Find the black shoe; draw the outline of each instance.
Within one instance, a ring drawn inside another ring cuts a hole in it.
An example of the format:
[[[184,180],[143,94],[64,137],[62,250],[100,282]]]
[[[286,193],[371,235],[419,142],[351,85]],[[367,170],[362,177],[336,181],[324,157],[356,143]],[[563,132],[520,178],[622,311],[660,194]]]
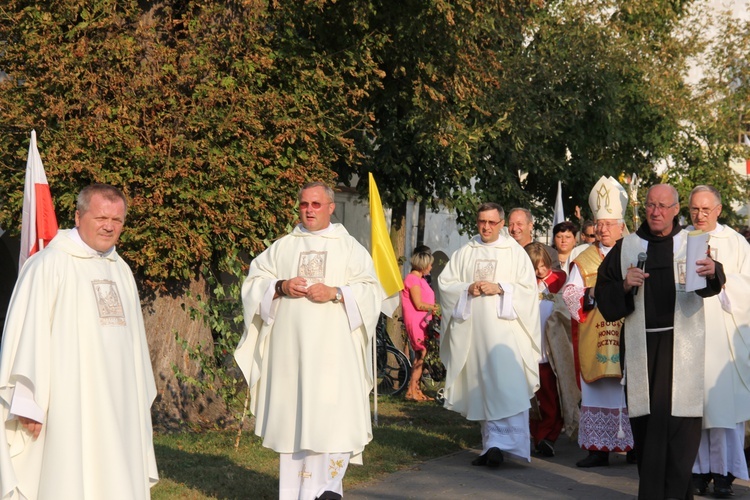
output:
[[[629,464],[636,464],[638,463],[637,459],[637,455],[635,451],[635,449],[630,449],[626,454],[626,462]]]
[[[609,453],[605,451],[589,451],[589,455],[580,461],[576,462],[576,467],[587,468],[605,466],[609,466],[608,456],[609,458]]]
[[[491,468],[497,468],[503,463],[504,459],[503,455],[500,449],[495,447],[491,447],[486,454],[487,460],[487,466]]]
[[[487,454],[485,454],[479,456],[472,460],[471,464],[474,466],[483,466],[487,465]]]
[[[537,444],[536,448],[538,452],[542,455],[546,457],[554,457],[555,455],[554,444],[551,440],[543,439]]]
[[[732,487],[732,482],[734,478],[731,474],[726,476],[719,475],[717,474],[713,474],[713,478],[714,484],[713,493],[716,498],[728,498],[734,495]]]
[[[342,495],[331,491],[327,491],[322,492],[321,496],[317,497],[316,500],[342,500]]]
[[[710,482],[711,478],[711,474],[698,474],[692,473],[692,479],[693,491],[694,495],[702,496],[706,494],[708,486]]]

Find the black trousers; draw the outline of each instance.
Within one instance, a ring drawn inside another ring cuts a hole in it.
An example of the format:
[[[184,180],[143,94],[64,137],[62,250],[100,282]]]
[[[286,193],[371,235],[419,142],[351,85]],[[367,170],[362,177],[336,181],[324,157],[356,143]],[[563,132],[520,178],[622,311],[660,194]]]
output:
[[[658,333],[647,333],[647,347],[650,401],[650,415],[630,419],[634,440],[634,446],[638,458],[639,484],[639,500],[658,500],[673,498],[689,500],[693,499],[691,476],[693,466],[700,444],[702,417],[675,417],[671,415],[673,352],[673,332],[662,332]]]

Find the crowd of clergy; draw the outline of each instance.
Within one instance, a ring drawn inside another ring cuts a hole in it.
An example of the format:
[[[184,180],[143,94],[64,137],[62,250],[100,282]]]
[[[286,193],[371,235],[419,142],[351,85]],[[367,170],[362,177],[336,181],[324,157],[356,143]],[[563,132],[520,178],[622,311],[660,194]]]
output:
[[[677,191],[666,183],[652,186],[645,197],[645,221],[630,234],[627,228],[628,193],[615,178],[601,177],[587,198],[594,220],[577,226],[568,220],[553,226],[554,248],[535,241],[532,211],[488,202],[477,207],[476,235],[452,255],[435,281],[427,282],[434,260],[428,247],[416,248],[401,297],[415,368],[405,397],[416,403],[433,400],[419,385],[426,353],[425,333],[431,316],[441,316],[439,355],[445,368],[444,407],[480,424],[482,450],[471,465],[499,468],[507,456],[529,462],[534,454],[553,460],[559,435],[577,436],[582,452],[577,467],[607,467],[612,453],[621,453],[639,469],[639,499],[689,499],[696,495],[731,496],[733,479],[749,480],[744,441],[750,406],[750,245],[744,236],[718,221],[723,209],[720,193],[711,186],[696,186],[686,202],[692,225],[684,228],[679,224],[680,202]],[[127,214],[127,198],[114,186],[95,184],[82,190],[77,200],[75,229],[60,231],[46,249],[31,257],[22,268],[9,306],[0,355],[0,399],[5,432],[0,433],[0,495],[4,499],[99,498],[146,499],[158,479],[149,409],[156,395],[138,294],[131,270],[115,251]],[[265,446],[279,453],[279,499],[342,499],[344,474],[350,464],[361,464],[366,445],[372,440],[370,395],[374,382],[371,348],[384,296],[370,253],[339,224],[330,221],[335,209],[335,192],[322,182],[303,185],[298,194],[300,224],[253,259],[241,290],[246,328],[234,355],[250,389],[255,431]]]
[[[576,464],[584,468],[608,466],[610,453],[624,453],[628,463],[638,464],[640,499],[688,499],[711,492],[716,498],[732,497],[735,478],[748,479],[744,423],[750,419],[750,308],[744,299],[750,291],[750,245],[745,237],[718,221],[723,209],[720,192],[710,186],[697,186],[686,201],[692,224],[684,228],[679,224],[680,202],[677,191],[666,183],[652,186],[645,197],[645,221],[631,235],[625,223],[629,194],[615,178],[602,177],[590,191],[589,204],[594,220],[583,224],[583,243],[576,246],[577,227],[567,220],[553,227],[554,249],[532,240],[534,219],[529,209],[515,208],[508,213],[508,229],[503,231],[505,215],[501,206],[487,203],[478,208],[477,236],[453,255],[438,280],[444,327],[440,353],[447,370],[445,407],[481,424],[482,452],[472,465],[498,467],[507,455],[530,461],[532,451],[544,457],[555,457],[555,442],[562,432],[577,437],[580,447],[587,452]]]

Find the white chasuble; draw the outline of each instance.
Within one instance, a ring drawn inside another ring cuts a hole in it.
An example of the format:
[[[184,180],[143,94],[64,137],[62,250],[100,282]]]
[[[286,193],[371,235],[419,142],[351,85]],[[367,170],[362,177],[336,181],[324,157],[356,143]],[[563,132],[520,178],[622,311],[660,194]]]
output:
[[[127,264],[113,251],[106,256],[91,255],[70,237],[70,231],[60,231],[47,248],[31,257],[23,268],[12,297],[2,342],[2,358],[0,362],[0,394],[5,432],[0,434],[0,483],[3,498],[18,498],[18,492],[29,499],[146,499],[150,497],[149,489],[158,479],[152,440],[150,409],[156,393],[136,283]],[[18,381],[33,390],[33,399],[44,414],[42,433],[34,441],[15,418],[8,419],[15,386]]]
[[[445,407],[461,414],[470,420],[497,420],[516,415],[530,408],[530,399],[539,386],[538,361],[540,356],[541,330],[538,293],[535,274],[530,259],[522,247],[509,237],[501,234],[496,242],[484,245],[477,236],[454,254],[438,278],[443,316],[444,333],[441,337],[441,358],[447,369],[445,394],[446,400]],[[479,280],[502,284],[505,295],[466,297],[469,284]],[[460,302],[466,302],[465,314],[458,316],[452,314]]]
[[[368,252],[339,224],[332,224],[329,231],[310,233],[298,226],[293,232],[277,241],[253,260],[242,290],[246,329],[235,353],[235,357],[251,388],[251,411],[256,417],[255,433],[263,438],[263,445],[281,453],[293,453],[304,450],[320,453],[352,452],[352,463],[361,463],[361,452],[372,437],[370,417],[369,394],[372,388],[372,363],[371,348],[383,294]],[[288,279],[304,275],[309,285],[315,282],[334,287],[347,287],[356,303],[315,303],[305,298],[284,297],[275,299],[273,319],[266,322],[260,316],[260,303],[278,279]],[[356,306],[363,324],[352,331],[345,308]]]

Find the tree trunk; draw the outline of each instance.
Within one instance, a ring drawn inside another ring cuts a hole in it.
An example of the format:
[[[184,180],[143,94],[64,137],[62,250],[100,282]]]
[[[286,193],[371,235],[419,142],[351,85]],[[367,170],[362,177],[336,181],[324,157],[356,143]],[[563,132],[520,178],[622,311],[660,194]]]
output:
[[[405,223],[406,211],[406,201],[402,205],[392,208],[392,214],[390,236],[399,265],[402,266],[405,253],[406,227]],[[400,304],[394,313],[393,317],[388,319],[387,326],[387,330],[391,338],[396,346],[408,355],[408,343],[405,338],[403,327],[403,322],[398,319],[402,316],[402,310]]]
[[[419,202],[418,217],[417,235],[416,242],[416,246],[420,246],[424,244],[424,238],[426,219],[426,203],[423,199],[423,201]],[[405,255],[405,248],[404,253]]]
[[[213,350],[213,340],[210,330],[199,316],[191,320],[190,308],[199,306],[195,297],[208,297],[208,292],[205,280],[200,277],[184,286],[174,287],[181,291],[173,294],[157,293],[147,300],[143,300],[143,314],[157,390],[157,396],[152,408],[152,414],[155,428],[159,430],[176,430],[186,427],[206,427],[225,423],[231,416],[222,400],[212,391],[201,392],[196,387],[178,380],[175,374],[175,367],[188,377],[199,380],[204,376],[199,360],[190,359],[188,352],[176,339],[176,334],[187,343],[189,351],[199,346],[202,352],[210,355]]]

